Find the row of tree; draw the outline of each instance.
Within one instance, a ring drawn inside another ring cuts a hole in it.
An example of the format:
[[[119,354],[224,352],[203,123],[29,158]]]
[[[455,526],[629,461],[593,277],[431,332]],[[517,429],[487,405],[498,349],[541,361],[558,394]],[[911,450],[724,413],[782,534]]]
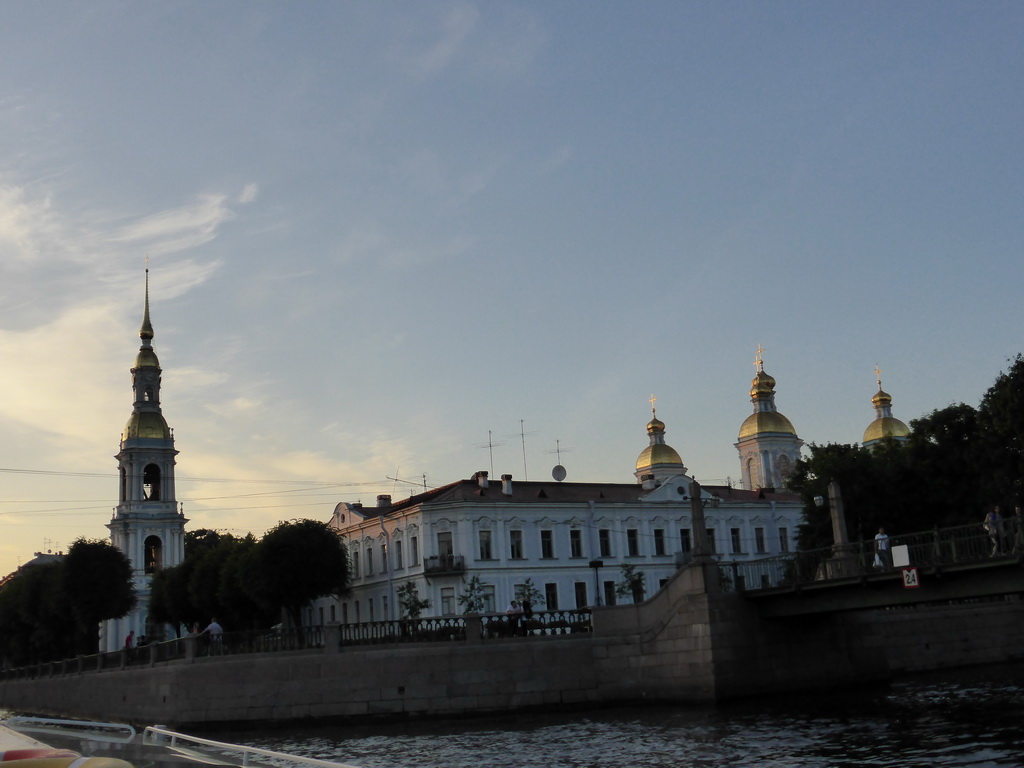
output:
[[[177,627],[204,626],[214,616],[228,631],[269,627],[280,621],[283,610],[294,627],[302,627],[301,609],[315,598],[345,592],[348,581],[348,561],[345,547],[335,532],[325,523],[307,519],[281,523],[258,540],[251,536],[239,537],[206,529],[186,533],[184,561],[180,565],[159,571],[153,578],[149,611],[150,619]]]
[[[127,557],[105,540],[84,539],[75,540],[66,556],[48,563],[23,568],[0,589],[0,658],[8,665],[17,666],[96,652],[98,645],[98,628],[101,621],[125,615],[135,605],[136,597],[132,581],[132,567]]]
[[[177,628],[205,625],[215,616],[227,630],[268,628],[281,621],[282,610],[294,626],[301,627],[301,608],[317,597],[346,591],[349,567],[345,548],[337,534],[325,524],[311,519],[281,523],[258,540],[252,536],[239,537],[209,530],[187,532],[183,563],[154,573],[148,610],[150,623],[165,623]],[[131,562],[106,540],[80,539],[73,543],[65,557],[21,569],[0,588],[0,660],[4,665],[19,666],[98,652],[98,629],[102,621],[125,616],[136,604]]]
[[[1005,513],[1024,501],[1024,360],[1019,354],[988,390],[977,408],[958,402],[910,422],[911,436],[905,443],[890,439],[870,449],[855,445],[811,445],[809,456],[797,462],[788,486],[803,497],[807,522],[800,530],[800,547],[805,550],[833,544],[829,510],[814,505],[814,496],[827,496],[827,483],[835,480],[841,488],[850,540],[870,539],[881,526],[890,533],[911,532],[981,521],[987,509],[999,504]]]

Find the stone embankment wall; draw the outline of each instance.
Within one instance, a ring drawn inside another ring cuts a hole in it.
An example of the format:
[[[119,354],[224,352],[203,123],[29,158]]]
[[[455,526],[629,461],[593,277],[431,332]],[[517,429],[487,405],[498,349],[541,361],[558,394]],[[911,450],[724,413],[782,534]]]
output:
[[[289,720],[410,716],[454,716],[540,707],[595,706],[636,701],[705,702],[802,688],[833,687],[885,679],[897,673],[1019,658],[1024,651],[1018,639],[1024,635],[1024,604],[1017,598],[940,608],[926,607],[863,611],[780,619],[760,619],[754,606],[740,595],[719,592],[717,566],[682,569],[662,590],[644,604],[593,609],[594,633],[584,636],[514,638],[460,643],[437,643],[240,656],[208,657],[141,668],[62,674],[30,680],[0,681],[0,706],[48,714],[187,727]]]

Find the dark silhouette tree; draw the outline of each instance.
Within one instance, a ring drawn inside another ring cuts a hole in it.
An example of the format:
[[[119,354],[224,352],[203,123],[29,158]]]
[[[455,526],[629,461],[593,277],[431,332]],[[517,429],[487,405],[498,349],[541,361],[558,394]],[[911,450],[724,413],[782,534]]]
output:
[[[244,589],[253,601],[267,610],[284,610],[293,625],[301,630],[301,608],[317,597],[342,594],[347,588],[348,568],[346,550],[340,538],[326,523],[306,519],[281,523],[270,531],[252,548],[242,568],[245,575]]]
[[[98,628],[103,620],[119,618],[127,614],[136,603],[132,566],[128,558],[108,541],[81,538],[73,542],[62,564],[62,586],[76,624],[75,648],[78,653],[90,654],[98,652]]]

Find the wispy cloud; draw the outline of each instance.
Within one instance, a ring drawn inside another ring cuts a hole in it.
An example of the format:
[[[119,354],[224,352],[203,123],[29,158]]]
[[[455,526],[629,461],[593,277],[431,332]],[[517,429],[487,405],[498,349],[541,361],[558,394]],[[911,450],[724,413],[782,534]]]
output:
[[[259,189],[258,185],[255,183],[248,183],[243,189],[239,197],[239,203],[246,204],[254,201],[258,195]]]
[[[172,253],[196,247],[213,239],[218,227],[235,215],[226,205],[227,196],[222,194],[202,195],[195,204],[147,215],[124,226],[109,238],[111,242],[144,246],[150,253],[161,254]]]

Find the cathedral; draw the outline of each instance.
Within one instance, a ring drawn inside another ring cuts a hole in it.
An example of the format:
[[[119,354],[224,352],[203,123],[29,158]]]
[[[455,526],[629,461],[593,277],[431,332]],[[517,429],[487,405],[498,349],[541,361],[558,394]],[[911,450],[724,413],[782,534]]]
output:
[[[373,508],[341,501],[329,521],[349,548],[352,591],[342,599],[322,598],[308,607],[307,623],[375,621],[402,617],[397,590],[411,587],[430,604],[426,615],[450,615],[462,612],[467,577],[476,577],[483,611],[501,610],[512,600],[530,593],[538,610],[614,604],[628,594],[621,586],[625,566],[644,577],[643,593],[652,594],[690,557],[698,534],[693,528],[691,493],[697,493],[704,512],[704,533],[713,556],[724,562],[762,558],[793,551],[803,515],[801,500],[786,488],[803,444],[790,420],[778,410],[775,400],[776,380],[765,371],[760,347],[749,392],[754,411],[741,424],[736,441],[742,484],[698,487],[675,449],[666,442],[666,424],[657,417],[652,396],[647,446],[641,450],[633,468],[635,482],[569,483],[556,471],[551,481],[514,481],[510,474],[493,481],[486,472],[398,501],[382,494]],[[133,403],[118,450],[119,502],[109,523],[110,539],[131,560],[138,603],[128,616],[102,624],[101,651],[121,649],[128,632],[157,639],[166,633],[147,618],[151,578],[159,570],[183,562],[185,517],[175,495],[175,439],[161,411],[161,369],[153,344],[147,273],[140,347],[131,370]],[[863,435],[867,447],[887,437],[906,440],[909,429],[891,414],[892,397],[882,390],[880,375],[873,403],[877,415]]]

